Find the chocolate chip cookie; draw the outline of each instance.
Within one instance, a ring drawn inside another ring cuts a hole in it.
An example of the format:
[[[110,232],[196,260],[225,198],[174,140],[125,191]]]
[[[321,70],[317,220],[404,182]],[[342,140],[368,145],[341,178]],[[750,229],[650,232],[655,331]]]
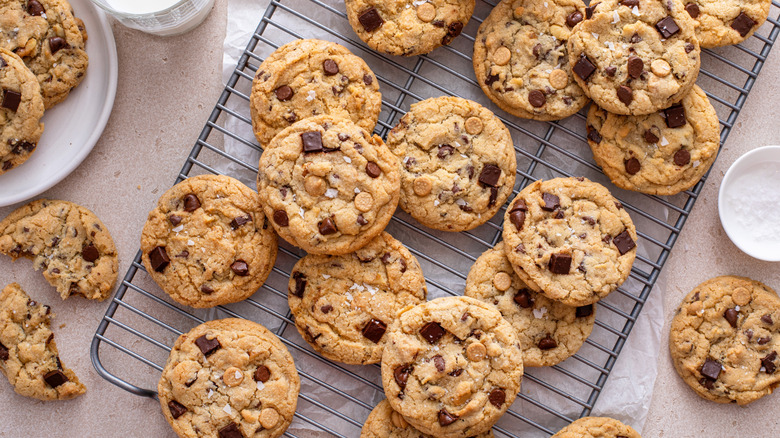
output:
[[[684,7],[696,24],[696,35],[703,49],[741,43],[748,38],[766,21],[771,4],[771,0],[683,0]]]
[[[73,371],[65,367],[61,362],[50,326],[51,320],[54,316],[49,306],[38,304],[30,299],[16,282],[5,287],[0,294],[0,370],[6,376],[16,392],[21,395],[46,401],[72,399],[86,392],[85,386],[81,384]]]
[[[595,321],[595,306],[591,304],[580,307],[573,307],[552,300],[539,293],[532,290],[516,275],[511,264],[506,256],[503,242],[499,242],[496,247],[488,250],[480,256],[470,270],[466,283],[465,295],[496,306],[503,316],[514,328],[523,351],[524,366],[550,366],[559,363],[577,352],[591,332]]]
[[[9,50],[0,48],[0,88],[2,92],[0,103],[0,125],[2,129],[0,136],[0,175],[25,162],[35,150],[38,142],[43,132],[44,126],[40,121],[43,115],[44,108],[39,85],[35,76],[25,65],[21,58]]]
[[[117,277],[118,260],[116,247],[106,227],[89,209],[67,201],[41,199],[30,203],[14,211],[0,223],[0,252],[10,256],[15,260],[20,257],[32,259],[35,270],[43,270],[43,275],[50,284],[55,287],[63,299],[73,295],[80,295],[86,298],[103,300],[109,296]]]
[[[414,104],[387,136],[387,146],[401,161],[401,189],[400,206],[425,226],[444,231],[461,231],[473,229],[489,220],[506,201],[512,192],[516,173],[516,159],[511,135],[502,122],[489,110],[475,102],[449,96],[429,99]]]
[[[721,276],[706,281],[700,284],[685,297],[672,321],[669,342],[671,355],[675,368],[684,381],[700,396],[706,399],[721,403],[735,402],[744,405],[771,393],[780,383],[780,357],[780,300],[775,291],[760,282],[743,277],[733,276]]]
[[[720,143],[719,121],[716,112],[703,90],[695,85],[680,103],[664,110],[643,116],[615,115],[592,104],[587,117],[588,141],[596,162],[615,185],[621,188],[656,195],[673,195],[693,187],[709,169],[717,155]]]
[[[473,62],[477,80],[486,95],[502,109],[519,117],[538,120],[558,120],[576,113],[588,102],[588,98],[572,76],[566,44],[573,27],[584,19],[586,5],[580,0],[502,0],[481,25],[475,40]]]
[[[65,99],[72,89],[82,81],[88,66],[88,56],[85,50],[85,40],[79,27],[80,21],[74,18],[71,5],[66,0],[12,0],[3,3],[0,9],[0,46],[19,55],[38,80],[45,108],[50,108]]]
[[[558,178],[550,180],[534,182],[521,191],[505,212],[503,234],[505,251],[518,276],[533,290],[540,291],[549,298],[571,306],[584,306],[595,303],[616,289],[629,276],[636,253],[636,229],[629,215],[604,186],[583,178]]]
[[[326,358],[351,364],[367,364],[379,362],[385,345],[387,327],[394,321],[399,310],[426,301],[427,289],[421,268],[417,260],[402,244],[384,231],[362,248],[353,253],[339,256],[317,255],[308,255],[299,260],[292,270],[288,288],[289,306],[295,318],[296,327],[304,339]]]
[[[423,0],[410,2],[406,0],[345,0],[348,20],[356,33],[368,46],[380,52],[395,55],[410,56],[428,53],[440,46],[447,45],[460,34],[470,19],[475,6],[475,0]]]
[[[514,329],[493,306],[467,296],[438,298],[401,312],[386,334],[388,338],[381,362],[383,388],[390,405],[410,424],[421,432],[435,436],[470,437],[488,431],[513,402],[519,390],[523,372],[523,356]]]
[[[290,424],[296,409],[300,380],[291,355],[279,338],[259,324],[244,319],[223,319],[206,322],[180,336],[173,347],[158,384],[158,394],[163,414],[179,437],[192,438],[204,436],[226,438],[240,437],[269,438],[281,436]]]
[[[372,411],[363,426],[361,433],[360,438],[431,438],[431,436],[423,433],[415,429],[398,413],[394,411],[386,399],[380,402]],[[491,429],[472,438],[493,438],[494,435]]]
[[[626,425],[619,421],[608,417],[584,417],[575,421],[555,434],[550,438],[641,438],[640,434],[630,426]]]
[[[381,110],[381,95],[378,82],[374,74],[364,61],[339,44],[315,39],[296,40],[282,46],[273,53],[260,65],[254,79],[250,99],[251,118],[255,135],[259,143],[264,147],[281,131],[295,122],[315,115],[329,115],[350,119],[359,126],[371,132],[376,124]]]
[[[700,64],[700,47],[694,31],[694,23],[679,0],[605,0],[590,19],[583,20],[574,30],[568,42],[569,60],[573,73],[573,77],[595,103],[609,112],[626,115],[645,115],[670,107],[684,97],[692,87],[698,75]]]
[[[241,182],[230,177],[217,175],[204,175],[189,178],[174,186],[161,196],[155,209],[150,212],[141,237],[142,260],[146,269],[161,288],[179,303],[201,308],[236,302],[247,298],[263,285],[275,263],[277,252],[277,237],[262,211],[257,194]]]
[[[267,147],[259,161],[258,191],[266,214],[281,237],[310,253],[319,254],[341,255],[356,251],[382,232],[390,220],[398,204],[400,181],[398,161],[380,139],[346,119],[329,116],[319,116],[300,121],[280,133]]]

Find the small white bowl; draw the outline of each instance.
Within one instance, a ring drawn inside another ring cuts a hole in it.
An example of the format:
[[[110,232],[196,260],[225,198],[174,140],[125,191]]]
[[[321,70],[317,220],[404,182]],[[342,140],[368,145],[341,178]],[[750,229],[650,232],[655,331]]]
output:
[[[723,227],[730,239],[740,250],[757,259],[774,262],[780,261],[780,146],[775,145],[761,147],[748,152],[737,159],[726,172],[719,190],[718,205],[720,219]],[[751,192],[751,187],[756,190]]]

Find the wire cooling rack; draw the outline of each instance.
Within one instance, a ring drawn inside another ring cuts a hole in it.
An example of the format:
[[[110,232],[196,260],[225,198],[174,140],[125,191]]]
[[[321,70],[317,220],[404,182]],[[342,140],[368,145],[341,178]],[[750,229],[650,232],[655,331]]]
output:
[[[705,182],[706,177],[691,190],[668,198],[623,191],[612,186],[593,162],[585,138],[584,112],[559,122],[546,123],[518,119],[500,111],[486,99],[475,80],[470,57],[477,28],[497,1],[478,0],[474,16],[459,38],[427,56],[408,58],[386,57],[366,48],[349,28],[342,0],[272,0],[176,180],[203,173],[230,174],[253,187],[261,149],[252,137],[249,113],[249,92],[254,74],[261,61],[279,46],[296,38],[315,37],[339,42],[367,61],[380,81],[384,102],[376,133],[384,137],[411,104],[428,97],[455,95],[476,100],[493,109],[511,130],[518,160],[518,177],[515,193],[535,179],[563,176],[585,176],[606,185],[623,204],[637,225],[640,250],[628,281],[612,295],[598,303],[596,327],[578,354],[554,367],[527,370],[518,400],[494,429],[497,436],[544,436],[591,412],[649,294]],[[274,331],[291,351],[303,383],[295,419],[286,436],[324,436],[357,437],[367,415],[383,395],[378,366],[344,366],[321,358],[302,340],[295,328],[287,304],[287,281],[291,268],[303,252],[282,243],[277,263],[266,284],[250,300],[209,310],[185,309],[169,300],[144,271],[139,252],[113,299],[92,341],[91,356],[97,371],[108,381],[139,396],[156,397],[155,386],[175,338],[195,325],[216,317],[243,317],[260,322]],[[399,210],[387,230],[405,243],[420,260],[429,285],[429,297],[461,294],[468,270],[478,256],[500,240],[502,213],[470,233],[443,233],[426,229]],[[773,2],[768,22],[747,41],[738,46],[703,51],[699,85],[706,90],[720,118],[723,145],[780,31],[780,3]]]

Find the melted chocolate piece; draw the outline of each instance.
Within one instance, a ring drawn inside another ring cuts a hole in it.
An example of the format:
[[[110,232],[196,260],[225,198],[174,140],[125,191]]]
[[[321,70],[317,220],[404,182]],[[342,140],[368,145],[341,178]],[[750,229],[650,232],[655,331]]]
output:
[[[501,170],[498,166],[491,164],[486,164],[483,168],[478,178],[479,182],[487,186],[496,187],[501,175]]]
[[[732,328],[736,328],[737,326],[738,318],[738,314],[737,310],[733,308],[728,308],[724,313],[724,317],[731,326]]]
[[[199,199],[196,195],[192,194],[188,194],[183,198],[184,210],[187,212],[192,212],[196,210],[201,207],[201,203]]]
[[[41,3],[37,0],[28,0],[27,5],[27,11],[29,15],[34,16],[40,16],[45,13],[45,10]]]
[[[409,376],[412,370],[411,366],[408,365],[404,366],[400,366],[394,369],[394,380],[397,383],[402,392],[405,389]]]
[[[70,47],[64,38],[58,37],[53,37],[49,39],[49,45],[52,56],[53,55],[60,50],[64,48],[68,48]]]
[[[231,264],[231,270],[238,276],[245,276],[249,275],[249,269],[248,264],[242,260],[238,260]]]
[[[454,423],[458,420],[458,416],[450,413],[444,409],[441,409],[438,413],[438,421],[441,426],[447,426]]]
[[[339,73],[339,67],[337,63],[333,60],[331,59],[326,59],[323,63],[323,69],[325,73],[327,76],[331,76]]]
[[[633,78],[639,78],[643,71],[644,67],[644,63],[642,59],[637,56],[629,56],[627,66],[628,74]]]
[[[85,261],[94,263],[99,257],[99,250],[95,247],[93,243],[90,243],[82,249],[82,257]]]
[[[554,211],[560,207],[560,201],[558,196],[548,193],[543,193],[542,196],[544,204],[541,208],[546,211]]]
[[[765,370],[766,374],[773,374],[777,368],[773,361],[777,358],[777,351],[773,351],[761,360],[762,365]]]
[[[628,107],[632,103],[633,99],[633,91],[629,86],[622,85],[617,88],[617,95],[619,100]]]
[[[326,218],[318,224],[318,227],[320,234],[325,235],[335,234],[338,231],[334,221],[330,218]]]
[[[583,15],[580,11],[575,11],[568,15],[566,19],[566,22],[569,27],[573,27],[577,24],[583,20]]]

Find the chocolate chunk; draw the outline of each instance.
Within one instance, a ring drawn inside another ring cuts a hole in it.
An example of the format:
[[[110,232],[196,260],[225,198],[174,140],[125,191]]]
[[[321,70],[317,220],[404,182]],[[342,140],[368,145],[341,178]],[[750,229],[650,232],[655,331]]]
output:
[[[394,369],[394,380],[397,383],[402,392],[405,389],[409,376],[413,368],[407,365],[408,366],[400,366]]]
[[[605,68],[605,73],[610,77],[614,77],[617,71],[617,67],[613,66],[609,66]]]
[[[454,423],[458,420],[458,416],[455,415],[448,412],[444,409],[441,409],[438,413],[438,421],[441,426],[447,426]]]
[[[570,14],[566,17],[566,22],[569,27],[573,27],[577,24],[583,20],[583,15],[580,11],[575,11]]]
[[[93,243],[89,243],[87,246],[83,247],[82,252],[82,257],[85,261],[90,262],[95,262],[99,257],[99,250],[95,247]]]
[[[638,6],[639,4],[639,0],[622,0],[620,3],[625,6],[630,7]]]
[[[273,218],[275,223],[280,226],[283,227],[287,227],[289,224],[289,219],[287,214],[286,211],[282,210],[275,210],[273,213]]]
[[[318,131],[309,131],[300,134],[302,140],[303,152],[306,153],[317,153],[323,151],[322,134]]]
[[[636,247],[636,244],[626,228],[625,230],[616,236],[612,239],[612,243],[614,243],[621,255],[625,254],[629,251]]]
[[[497,198],[499,191],[497,187],[491,187],[490,189],[490,193],[488,205],[490,207],[494,206],[496,204]]]
[[[654,134],[654,133],[649,129],[644,132],[644,138],[647,143],[654,144],[658,142],[659,141],[659,137]]]
[[[2,107],[10,110],[16,112],[20,104],[21,100],[21,94],[18,92],[10,90],[5,90],[4,88],[3,92]]]
[[[4,361],[9,359],[9,349],[6,347],[1,343],[0,344],[0,360],[2,360]]]
[[[372,162],[369,161],[366,166],[366,172],[369,177],[373,178],[377,178],[382,174],[382,170],[381,169],[376,163]]]
[[[528,98],[529,102],[533,107],[538,108],[544,106],[546,103],[546,98],[543,91],[539,90],[533,90],[529,92]]]
[[[523,212],[527,211],[527,206],[524,200],[522,199],[516,199],[514,202],[510,211],[514,212],[515,211],[523,211]]]
[[[542,350],[548,350],[553,349],[557,347],[557,342],[548,334],[538,342],[538,348]]]
[[[741,12],[734,20],[731,24],[731,27],[739,33],[743,38],[758,24],[743,12]]]
[[[201,207],[201,203],[198,197],[194,194],[188,194],[183,198],[184,208],[185,212],[192,212],[196,210]]]
[[[491,164],[486,164],[483,168],[478,178],[479,182],[487,186],[496,187],[499,179],[501,175],[501,170],[498,166]]]
[[[516,210],[511,212],[509,218],[511,223],[515,226],[518,231],[522,230],[524,223],[526,215],[525,211]]]
[[[152,269],[157,272],[163,272],[165,268],[169,265],[170,261],[166,251],[165,247],[159,246],[154,249],[150,251],[148,255]]]
[[[736,328],[738,319],[738,312],[733,308],[728,308],[724,313],[724,317],[733,328]]]
[[[680,31],[679,27],[671,16],[667,16],[656,23],[655,26],[658,31],[662,36],[663,38],[667,39],[674,35]]]
[[[447,32],[441,40],[443,45],[447,45],[456,37],[462,32],[464,26],[462,22],[457,21],[450,24],[447,28]]]
[[[633,78],[639,78],[643,71],[644,67],[644,63],[642,59],[636,56],[631,55],[628,59],[627,66],[628,74]]]
[[[177,215],[172,214],[168,216],[168,219],[169,221],[174,227],[180,224],[182,220],[182,217]]]
[[[247,215],[243,216],[239,216],[233,219],[230,223],[231,229],[235,230],[239,228],[247,223],[251,221],[251,216]]]
[[[629,86],[622,85],[617,88],[617,95],[619,100],[627,106],[629,106],[633,100],[633,91]]]
[[[373,76],[372,76],[368,74],[364,74],[363,79],[365,85],[370,85],[372,84],[374,80]]]
[[[773,324],[773,320],[770,314],[765,314],[760,318],[762,322],[771,325]]]
[[[776,370],[776,366],[773,361],[777,358],[777,351],[773,351],[761,360],[762,365],[765,370],[766,374],[773,374]]]
[[[300,298],[303,298],[305,290],[307,284],[306,277],[303,273],[297,271],[293,273],[293,278],[295,282],[295,289],[292,294]]]
[[[326,59],[323,63],[323,69],[325,73],[327,76],[331,76],[336,74],[339,73],[339,67],[337,63],[333,60],[331,59]]]
[[[685,110],[682,105],[676,105],[671,107],[664,110],[664,116],[666,119],[666,123],[669,128],[675,128],[686,125],[686,119]]]
[[[207,339],[206,335],[202,335],[194,341],[194,342],[205,356],[208,356],[214,353],[218,349],[222,347],[219,341],[216,337],[212,339]]]
[[[594,13],[596,8],[599,4],[598,2],[594,3],[593,3],[586,7],[585,12],[586,10],[586,18],[588,19],[592,18],[593,14]]]
[[[529,308],[534,305],[534,301],[528,289],[522,289],[515,295],[514,300],[520,307],[525,308]]]
[[[488,398],[491,404],[492,404],[497,408],[501,408],[506,400],[506,394],[504,390],[499,388],[495,388],[489,393]]]
[[[323,235],[328,235],[336,233],[338,231],[336,226],[334,222],[331,218],[326,218],[318,224],[319,233]]]
[[[239,427],[236,423],[230,423],[230,424],[218,430],[218,434],[219,438],[244,438],[244,437]]]
[[[268,381],[270,378],[270,369],[263,365],[259,365],[261,366],[258,366],[254,374],[254,380],[257,381],[264,383]]]
[[[768,343],[770,340],[770,338],[768,337],[762,337],[757,339],[757,343],[760,345],[764,345]]]
[[[595,65],[588,59],[586,55],[581,54],[579,59],[573,68],[573,72],[577,74],[585,82],[593,73],[596,69]]]
[[[593,313],[593,305],[591,304],[592,305],[588,305],[577,307],[577,308],[575,312],[576,317],[587,317],[592,315]]]
[[[697,3],[689,3],[685,5],[685,9],[691,17],[691,18],[695,19],[699,16],[700,12],[700,9]]]
[[[387,329],[387,325],[383,321],[376,319],[372,319],[362,328],[362,333],[364,337],[375,343],[379,343],[379,342],[385,333]]]
[[[171,415],[174,420],[178,418],[189,410],[186,407],[174,400],[171,400],[168,404],[169,410]]]
[[[46,373],[43,377],[47,384],[52,387],[55,388],[69,381],[69,378],[60,370],[54,370]]]
[[[587,125],[587,138],[592,141],[596,143],[600,143],[603,139],[599,132],[592,126],[591,125]]]
[[[548,264],[548,268],[552,273],[564,275],[569,273],[571,265],[572,260],[572,256],[567,253],[558,253],[556,254],[552,254]]]
[[[53,37],[49,39],[49,44],[50,50],[52,55],[64,48],[69,48],[69,46],[66,41],[66,40],[60,37]]]
[[[365,31],[370,32],[374,31],[378,29],[384,24],[384,20],[379,14],[378,10],[374,7],[371,7],[363,12],[359,15],[358,20],[363,27]]]
[[[542,197],[545,204],[541,208],[547,211],[553,211],[560,207],[560,201],[558,196],[548,193],[543,193]]]
[[[625,160],[624,164],[626,172],[631,175],[634,175],[639,172],[641,168],[641,164],[637,158],[632,157],[631,159]]]
[[[27,11],[29,15],[34,16],[40,16],[45,13],[45,9],[39,1],[35,0],[28,0],[27,5]]]
[[[720,373],[722,368],[720,363],[712,359],[708,358],[702,366],[700,370],[701,374],[705,377],[713,381],[717,379]]]
[[[680,149],[675,153],[674,158],[674,163],[678,166],[683,166],[687,165],[690,161],[690,152],[685,149]]]
[[[440,340],[444,336],[445,332],[441,325],[436,322],[429,322],[422,327],[419,331],[421,336],[427,340],[430,344],[434,344]]]
[[[248,265],[245,261],[241,260],[237,260],[231,264],[231,270],[238,276],[247,276],[249,273],[249,269]]]
[[[287,101],[291,99],[293,97],[294,93],[291,87],[286,85],[276,88],[275,92],[276,96],[279,101]]]
[[[437,371],[442,372],[444,372],[446,367],[445,359],[440,355],[437,355],[432,358]]]

